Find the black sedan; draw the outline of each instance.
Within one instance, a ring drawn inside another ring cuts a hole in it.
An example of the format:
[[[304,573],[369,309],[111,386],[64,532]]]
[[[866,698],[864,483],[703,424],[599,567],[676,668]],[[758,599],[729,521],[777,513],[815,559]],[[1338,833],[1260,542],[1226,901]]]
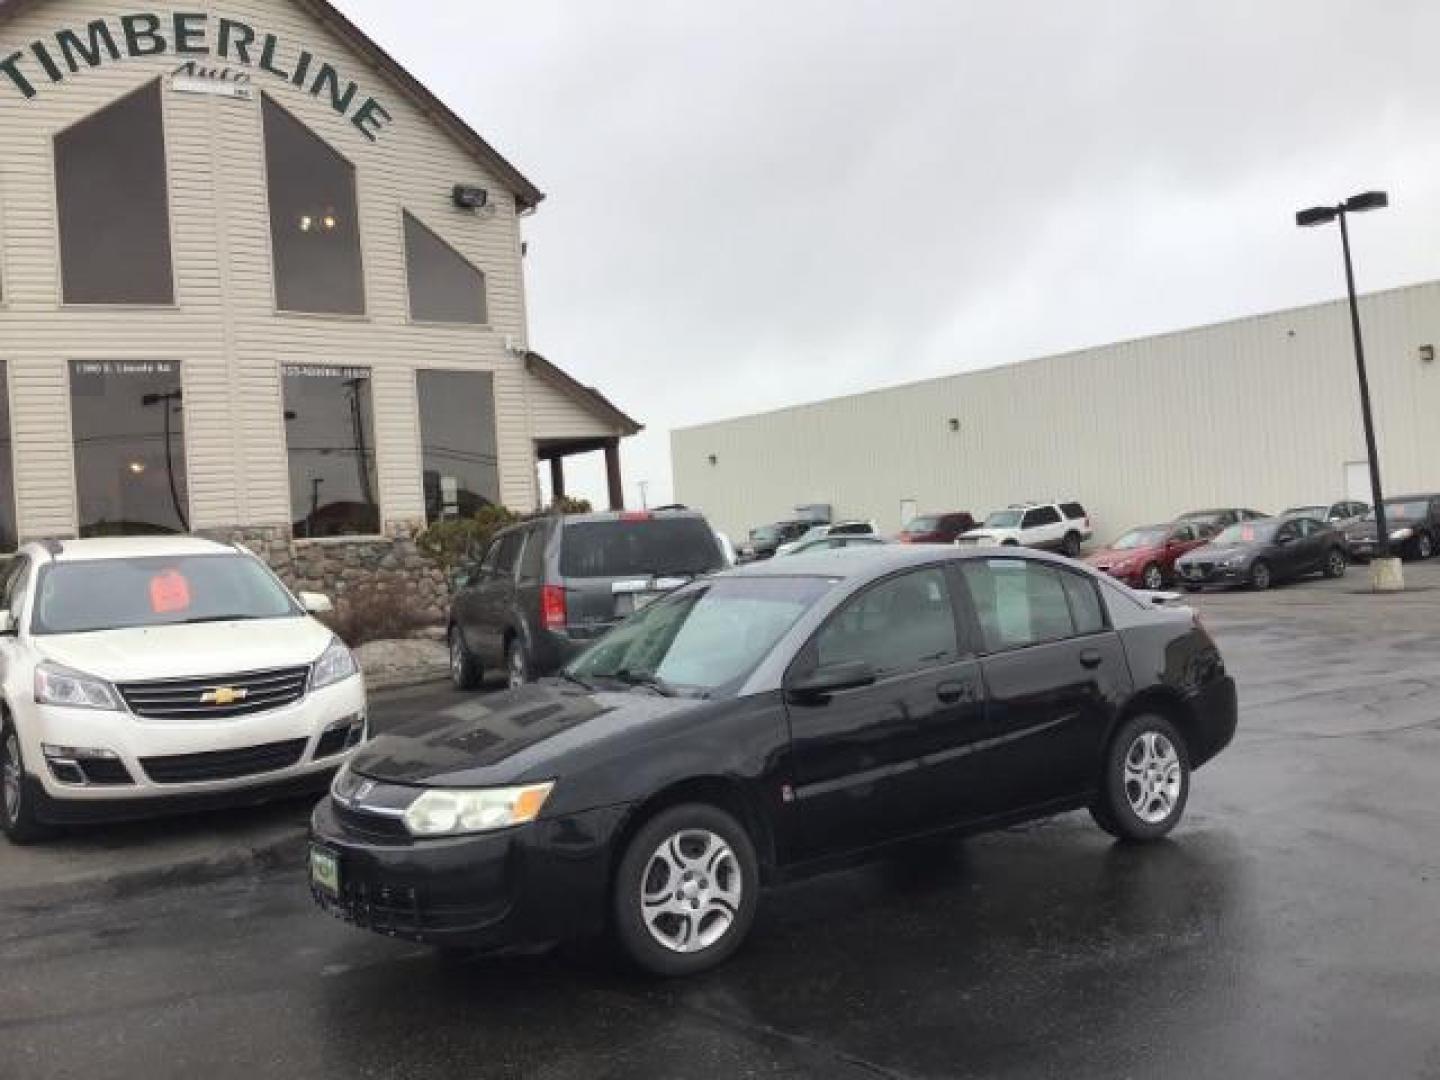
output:
[[[711,967],[739,947],[755,916],[760,886],[872,855],[886,845],[935,831],[980,831],[1084,806],[1114,836],[1144,841],[1166,835],[1182,817],[1192,773],[1229,743],[1236,727],[1236,693],[1215,645],[1188,608],[1158,604],[1077,564],[1037,553],[880,546],[756,563],[685,585],[632,616],[550,680],[491,696],[470,697],[361,748],[312,815],[311,891],[322,908],[371,930],[448,947],[489,949],[590,935],[608,927],[631,960],[651,972],[677,976]]]
[[[1246,521],[1229,526],[1204,545],[1189,552],[1176,561],[1176,572],[1186,589],[1196,591],[1206,585],[1248,586],[1260,590],[1268,589],[1274,583],[1318,572],[1332,578],[1343,577],[1347,567],[1347,549],[1344,534],[1318,519],[1303,516]]]
[[[1418,560],[1429,559],[1435,552],[1440,541],[1440,494],[1420,494],[1385,500],[1384,506],[1390,542],[1388,546],[1390,554]],[[1360,521],[1348,524],[1345,531],[1351,552],[1356,559],[1367,560],[1376,553],[1377,522],[1373,510]]]

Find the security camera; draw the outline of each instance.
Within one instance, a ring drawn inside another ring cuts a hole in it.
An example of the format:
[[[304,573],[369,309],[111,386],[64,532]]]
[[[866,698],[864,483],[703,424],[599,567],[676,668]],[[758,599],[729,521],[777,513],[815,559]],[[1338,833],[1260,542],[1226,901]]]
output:
[[[488,202],[488,193],[486,189],[477,187],[462,185],[456,185],[453,190],[452,197],[455,205],[461,209],[476,210],[484,208]]]

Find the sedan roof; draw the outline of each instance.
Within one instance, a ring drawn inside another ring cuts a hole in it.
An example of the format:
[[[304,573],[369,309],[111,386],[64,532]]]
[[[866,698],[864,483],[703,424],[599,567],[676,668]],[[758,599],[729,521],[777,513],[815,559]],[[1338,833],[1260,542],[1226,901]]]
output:
[[[1085,571],[1086,567],[1069,559],[1032,549],[1018,549],[1013,546],[981,546],[962,548],[938,545],[922,546],[880,543],[855,545],[811,553],[794,554],[781,558],[743,564],[715,575],[721,577],[791,577],[810,576],[843,579],[876,576],[913,566],[978,558],[1018,558],[1060,564]]]

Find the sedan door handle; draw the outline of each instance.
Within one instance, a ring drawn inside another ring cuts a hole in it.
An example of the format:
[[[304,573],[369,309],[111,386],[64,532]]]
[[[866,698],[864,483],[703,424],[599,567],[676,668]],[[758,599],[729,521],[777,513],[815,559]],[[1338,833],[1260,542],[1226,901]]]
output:
[[[1079,659],[1082,666],[1091,669],[1098,667],[1103,663],[1104,657],[1100,651],[1095,649],[1085,649],[1079,655]]]
[[[947,681],[938,685],[936,689],[937,698],[943,703],[950,704],[969,699],[973,697],[974,689],[973,683],[969,681]]]

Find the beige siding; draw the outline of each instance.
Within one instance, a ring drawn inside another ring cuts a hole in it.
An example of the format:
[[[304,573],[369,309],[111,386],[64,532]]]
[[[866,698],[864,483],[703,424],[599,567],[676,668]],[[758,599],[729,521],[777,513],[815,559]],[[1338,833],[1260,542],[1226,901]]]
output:
[[[1267,511],[1344,496],[1344,463],[1365,459],[1347,306],[1330,303],[676,431],[672,451],[677,499],[705,508],[717,525],[738,534],[760,522],[789,515],[798,503],[831,503],[837,514],[873,517],[886,531],[899,528],[902,500],[914,499],[920,510],[967,509],[980,513],[1024,499],[1079,498],[1090,509],[1100,536],[1207,505],[1248,505]],[[1440,489],[1440,362],[1421,363],[1418,346],[1440,343],[1440,282],[1364,297],[1362,311],[1386,492]]]
[[[252,71],[255,89],[271,95],[357,167],[368,314],[352,320],[278,314],[274,309],[259,103],[163,92],[177,293],[174,309],[82,310],[61,308],[51,148],[54,133],[176,67],[175,55],[115,61],[67,77],[29,102],[8,91],[0,96],[0,236],[3,240],[0,360],[9,364],[15,430],[18,516],[22,537],[74,532],[74,497],[68,433],[67,360],[107,358],[177,359],[183,362],[192,525],[277,524],[291,520],[278,370],[283,362],[355,364],[373,368],[380,487],[384,515],[391,522],[424,516],[412,374],[419,367],[443,367],[493,371],[496,385],[502,498],[513,507],[532,506],[537,496],[523,363],[505,349],[505,337],[527,342],[518,222],[513,199],[486,170],[362,58],[289,0],[231,0],[214,12],[277,34],[286,48],[304,47],[360,84],[359,101],[374,93],[394,118],[373,144],[325,103],[267,73]],[[400,214],[408,207],[485,273],[490,324],[480,328],[410,324]],[[55,31],[119,14],[115,6],[94,0],[61,0],[31,5],[0,27],[0,48],[6,56]],[[488,217],[457,211],[448,196],[457,181],[487,187],[496,213]],[[163,17],[176,8],[150,6]]]
[[[594,438],[616,436],[615,426],[607,424],[581,405],[575,399],[549,384],[535,378],[528,389],[533,430],[537,439],[550,438]]]

